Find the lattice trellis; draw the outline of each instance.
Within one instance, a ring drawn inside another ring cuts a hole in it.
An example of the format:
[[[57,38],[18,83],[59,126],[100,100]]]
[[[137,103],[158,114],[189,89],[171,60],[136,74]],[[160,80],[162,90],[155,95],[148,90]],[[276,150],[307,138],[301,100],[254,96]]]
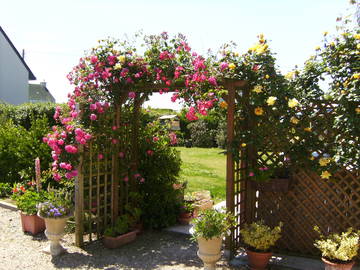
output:
[[[332,127],[335,105],[330,103],[318,102],[309,103],[306,109],[298,110],[296,116],[299,121],[291,127],[285,125],[282,130],[282,123],[290,120],[290,116],[280,116],[277,111],[266,110],[264,117],[254,119],[252,115],[254,107],[247,103],[247,88],[241,92],[229,87],[229,100],[231,96],[231,90],[241,95],[232,94],[235,101],[232,108],[230,99],[228,110],[234,111],[233,120],[230,116],[227,120],[235,122],[233,135],[240,134],[250,134],[261,140],[256,143],[247,146],[245,151],[241,146],[241,142],[236,141],[233,143],[238,143],[239,160],[232,160],[234,168],[228,168],[233,170],[233,182],[228,180],[227,184],[233,186],[227,197],[228,204],[237,216],[238,224],[231,236],[232,255],[235,255],[238,248],[243,246],[239,231],[243,224],[262,219],[271,226],[277,225],[280,221],[284,222],[282,237],[278,244],[279,251],[307,255],[312,255],[319,253],[313,244],[318,235],[313,229],[316,224],[323,232],[339,232],[344,231],[349,227],[360,228],[360,173],[353,164],[346,164],[333,175],[330,180],[323,179],[309,167],[311,162],[298,163],[295,156],[291,162],[296,165],[290,167],[290,189],[286,192],[278,192],[257,190],[252,183],[249,176],[249,170],[256,166],[265,166],[279,164],[280,168],[292,152],[301,151],[307,141],[311,137],[309,161],[312,155],[316,158],[326,154],[332,155],[334,136],[343,136]],[[278,120],[278,124],[274,126],[274,120]]]

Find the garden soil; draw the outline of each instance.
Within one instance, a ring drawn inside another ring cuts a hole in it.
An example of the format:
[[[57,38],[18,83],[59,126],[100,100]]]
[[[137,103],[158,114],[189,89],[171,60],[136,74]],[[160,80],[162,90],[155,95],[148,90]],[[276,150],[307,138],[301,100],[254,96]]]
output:
[[[139,236],[136,241],[118,249],[111,250],[104,247],[100,241],[96,241],[86,246],[82,249],[74,246],[74,234],[66,234],[63,238],[62,245],[67,249],[67,253],[54,258],[41,252],[48,244],[46,237],[43,233],[36,236],[21,232],[20,216],[18,212],[6,209],[0,207],[0,270],[37,269],[35,270],[62,269],[105,269],[109,270],[122,269],[165,269],[163,270],[180,269],[186,270],[195,269],[203,269],[203,264],[196,254],[197,248],[197,244],[191,241],[188,236],[184,235],[160,231],[148,231]],[[218,263],[218,269],[231,269],[223,257]]]

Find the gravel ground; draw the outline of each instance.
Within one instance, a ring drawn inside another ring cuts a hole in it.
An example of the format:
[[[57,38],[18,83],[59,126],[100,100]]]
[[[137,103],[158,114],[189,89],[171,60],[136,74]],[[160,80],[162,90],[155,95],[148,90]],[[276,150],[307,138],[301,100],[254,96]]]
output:
[[[173,233],[161,232],[156,231],[146,232],[139,236],[136,241],[121,248],[114,250],[107,249],[102,245],[101,241],[96,241],[81,249],[74,245],[74,234],[66,234],[63,238],[63,246],[67,249],[67,253],[55,258],[41,252],[43,248],[47,246],[47,240],[44,234],[40,234],[35,236],[22,232],[21,227],[19,213],[14,211],[8,210],[0,207],[0,270],[25,269],[105,269],[109,270],[122,269],[182,269],[186,270],[195,269],[203,269],[201,260],[196,256],[197,245],[190,240],[187,236]],[[223,257],[217,264],[218,269],[232,269]]]

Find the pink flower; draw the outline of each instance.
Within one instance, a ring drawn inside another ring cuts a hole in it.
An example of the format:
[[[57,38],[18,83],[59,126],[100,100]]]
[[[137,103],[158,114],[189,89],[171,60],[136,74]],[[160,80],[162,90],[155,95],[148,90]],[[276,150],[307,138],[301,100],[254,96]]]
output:
[[[140,180],[141,183],[145,182],[145,180],[146,179],[142,178]]]
[[[228,68],[228,63],[224,62],[223,61],[220,65],[220,67],[221,71],[222,71],[227,68]]]
[[[94,121],[97,119],[97,115],[95,114],[91,114],[90,117],[91,120]]]
[[[54,172],[53,177],[55,181],[60,181],[62,177],[61,176],[59,173],[55,173]]]
[[[75,146],[71,145],[67,145],[66,144],[65,149],[66,152],[74,154],[77,153],[78,150]]]
[[[186,118],[190,121],[198,120],[198,117],[196,116],[196,112],[194,107],[190,107],[189,111],[186,114]]]
[[[104,155],[100,153],[99,155],[98,153],[98,159],[100,160],[104,158]]]
[[[64,140],[63,139],[59,139],[58,141],[58,145],[63,145],[64,144]]]
[[[91,111],[95,111],[97,107],[96,104],[90,104],[90,106],[89,106]]]
[[[177,144],[177,137],[175,133],[173,132],[172,131],[169,135],[170,139],[170,144],[173,145]]]
[[[93,64],[97,63],[98,59],[97,56],[91,56],[90,60],[92,64]]]
[[[122,152],[118,152],[120,153],[118,154],[120,158],[124,158],[125,156],[126,155]]]
[[[118,140],[117,139],[113,139],[111,140],[112,144],[117,144],[118,142]]]
[[[129,180],[128,176],[125,176],[123,180],[125,181],[123,182],[128,182]]]
[[[159,138],[155,136],[153,138],[153,142],[155,142],[159,141]]]
[[[249,174],[249,177],[253,177],[254,175],[253,171],[252,173],[251,171]]]
[[[146,152],[148,156],[152,156],[154,153],[155,152],[151,150],[147,150],[147,152]]]
[[[48,138],[47,137],[43,137],[42,139],[44,143],[47,143],[48,142]]]
[[[136,178],[138,178],[142,176],[138,173],[133,176]]]
[[[132,99],[134,99],[136,97],[136,93],[134,92],[129,92],[128,97]]]
[[[217,86],[217,82],[215,77],[209,77],[208,80],[209,83],[215,86]]]

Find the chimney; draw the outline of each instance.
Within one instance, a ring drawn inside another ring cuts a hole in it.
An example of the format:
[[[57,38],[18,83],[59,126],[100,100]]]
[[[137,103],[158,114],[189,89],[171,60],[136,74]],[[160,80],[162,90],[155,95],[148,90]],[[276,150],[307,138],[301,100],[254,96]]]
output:
[[[46,88],[46,81],[42,81],[44,82],[40,82],[40,85],[44,88]]]

